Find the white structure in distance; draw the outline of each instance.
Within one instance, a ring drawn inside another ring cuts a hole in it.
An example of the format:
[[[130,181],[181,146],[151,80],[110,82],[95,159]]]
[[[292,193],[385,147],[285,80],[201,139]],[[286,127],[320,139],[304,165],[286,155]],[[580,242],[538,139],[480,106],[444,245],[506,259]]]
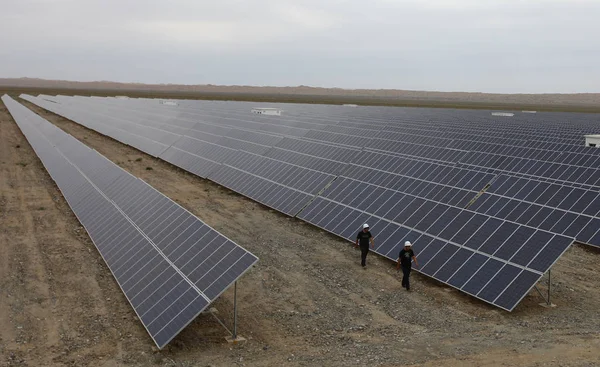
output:
[[[262,107],[255,107],[257,108],[253,108],[251,112],[256,114],[267,115],[275,115],[279,116],[282,114],[282,110],[278,108]]]
[[[585,146],[590,147],[594,147],[599,148],[600,146],[600,134],[591,134],[589,135],[584,135],[585,139]]]
[[[158,102],[161,104],[171,106],[178,106],[178,103],[174,101],[166,100],[162,100]]]
[[[491,115],[494,116],[501,116],[510,117],[514,116],[514,113],[504,112],[492,112]]]
[[[343,104],[343,106],[350,107],[358,107],[358,105],[356,104]]]
[[[527,113],[534,114],[538,112],[536,111],[528,111],[525,110],[521,112],[523,113]]]

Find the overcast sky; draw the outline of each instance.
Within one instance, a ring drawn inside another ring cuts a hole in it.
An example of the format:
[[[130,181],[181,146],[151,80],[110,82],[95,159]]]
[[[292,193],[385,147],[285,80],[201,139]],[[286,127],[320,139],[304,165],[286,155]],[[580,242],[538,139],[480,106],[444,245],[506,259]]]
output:
[[[544,92],[600,92],[600,0],[258,0],[0,0],[0,77],[34,77],[85,81],[106,80],[123,82],[287,86],[294,85],[352,88],[385,88],[423,90],[539,93]]]

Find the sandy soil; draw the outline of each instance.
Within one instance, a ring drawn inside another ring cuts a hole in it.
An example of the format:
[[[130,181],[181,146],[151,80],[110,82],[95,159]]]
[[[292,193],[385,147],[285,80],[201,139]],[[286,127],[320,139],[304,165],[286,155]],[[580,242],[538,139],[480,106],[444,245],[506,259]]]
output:
[[[359,268],[359,251],[346,242],[298,220],[290,219],[241,196],[24,102],[35,111],[135,175],[143,179],[261,258],[258,264],[238,282],[239,332],[249,340],[244,344],[230,345],[224,341],[225,331],[210,315],[200,316],[164,350],[158,353],[86,234],[4,106],[0,106],[0,366],[63,366],[394,366],[405,365],[448,366],[600,366],[600,289],[600,253],[574,245],[553,268],[553,301],[558,307],[545,309],[537,304],[543,300],[533,291],[512,313],[501,311],[415,273],[412,293],[401,289],[400,278],[390,261],[370,255],[368,270]],[[233,293],[230,289],[214,305],[227,326],[232,325]]]

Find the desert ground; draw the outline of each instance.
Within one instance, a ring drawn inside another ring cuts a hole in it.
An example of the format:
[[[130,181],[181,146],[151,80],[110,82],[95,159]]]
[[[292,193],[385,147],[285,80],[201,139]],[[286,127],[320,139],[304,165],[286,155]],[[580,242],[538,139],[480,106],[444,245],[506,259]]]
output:
[[[542,297],[532,291],[511,314],[414,273],[411,293],[403,290],[393,262],[370,254],[366,271],[359,266],[360,254],[350,243],[303,222],[278,213],[226,189],[20,100],[23,104],[138,177],[147,182],[259,257],[259,263],[238,281],[239,333],[248,340],[235,346],[224,341],[227,333],[211,315],[201,315],[163,350],[158,352],[95,248],[5,107],[0,104],[0,366],[401,366],[600,366],[600,252],[574,244],[552,269],[552,300],[556,308],[541,308]],[[213,306],[228,328],[233,324],[233,289],[228,290]]]
[[[89,95],[103,96],[126,95],[133,97],[158,98],[240,100],[244,101],[335,104],[351,103],[362,105],[456,108],[481,109],[528,110],[551,111],[584,112],[600,113],[600,93],[542,94],[512,94],[456,92],[423,91],[388,89],[351,89],[298,86],[276,87],[268,86],[159,84],[123,83],[104,81],[79,82],[62,80],[50,80],[34,78],[0,78],[0,88],[17,94],[24,92],[34,95],[40,94]]]

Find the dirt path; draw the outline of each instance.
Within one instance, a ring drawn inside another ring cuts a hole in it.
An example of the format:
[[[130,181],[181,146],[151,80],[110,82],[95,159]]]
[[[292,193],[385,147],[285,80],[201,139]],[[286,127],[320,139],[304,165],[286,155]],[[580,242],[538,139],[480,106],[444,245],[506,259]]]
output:
[[[368,270],[359,269],[359,252],[346,242],[295,219],[288,218],[240,196],[34,106],[23,103],[135,175],[143,179],[261,258],[257,266],[240,280],[238,287],[240,333],[249,340],[245,345],[230,346],[221,339],[226,333],[209,315],[202,316],[179,335],[164,352],[152,352],[152,344],[89,239],[5,109],[0,111],[0,327],[0,364],[41,365],[139,366],[156,365],[200,366],[393,366],[400,365],[497,366],[587,366],[600,365],[599,331],[600,327],[598,279],[600,274],[600,254],[574,246],[553,269],[553,301],[559,306],[550,310],[537,305],[542,300],[532,292],[512,314],[501,311],[416,274],[412,293],[401,290],[399,277],[389,261],[370,255]],[[214,305],[228,326],[232,324],[232,291],[226,292]]]

